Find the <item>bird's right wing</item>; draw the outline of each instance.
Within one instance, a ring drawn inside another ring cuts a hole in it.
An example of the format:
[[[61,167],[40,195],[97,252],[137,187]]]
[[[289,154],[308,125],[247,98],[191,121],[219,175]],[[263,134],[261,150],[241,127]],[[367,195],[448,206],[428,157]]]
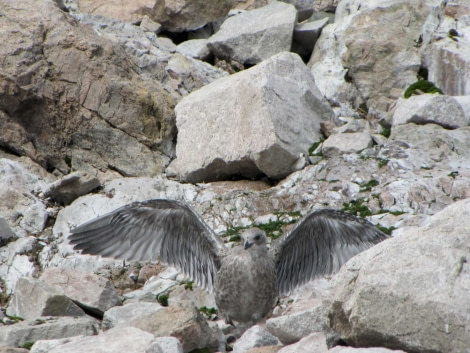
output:
[[[337,210],[325,209],[308,215],[296,225],[292,231],[285,236],[274,250],[276,265],[279,292],[281,295],[289,293],[292,289],[317,277],[335,272],[350,258],[360,252],[389,237],[368,221]]]
[[[223,242],[197,214],[187,205],[177,201],[159,199],[132,203],[82,225],[72,230],[72,235],[68,237],[75,249],[82,250],[82,253],[131,260],[160,260],[175,267],[201,286],[211,291],[213,287],[216,272],[220,266],[220,256],[224,247]]]

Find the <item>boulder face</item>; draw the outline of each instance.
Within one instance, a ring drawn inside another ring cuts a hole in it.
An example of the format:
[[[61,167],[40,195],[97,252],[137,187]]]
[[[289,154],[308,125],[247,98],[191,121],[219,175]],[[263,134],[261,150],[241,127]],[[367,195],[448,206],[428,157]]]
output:
[[[256,64],[274,55],[283,51],[288,51],[291,49],[293,33],[297,18],[297,13],[294,7],[282,2],[274,1],[268,5],[261,8],[245,12],[228,18],[217,32],[209,38],[208,46],[213,54],[218,57],[227,60],[234,60],[243,64]]]
[[[304,164],[302,155],[306,156],[310,146],[320,139],[319,125],[322,120],[333,119],[333,111],[319,93],[309,71],[297,55],[289,53],[281,53],[250,69],[212,83],[184,98],[175,108],[178,130],[177,157],[170,167],[182,181],[194,182],[213,181],[238,176],[254,178],[264,174],[273,179],[282,178]]]
[[[193,30],[200,28],[208,23],[224,18],[232,7],[235,0],[182,0],[178,1],[166,0],[156,0],[151,17],[157,22],[161,23],[164,29],[171,32],[179,32]]]
[[[3,64],[0,79],[0,146],[21,155],[26,155],[50,170],[56,169],[66,174],[72,168],[104,171],[110,168],[126,175],[152,175],[160,172],[168,161],[167,157],[158,152],[159,147],[164,141],[173,139],[175,132],[172,120],[173,99],[163,89],[158,82],[139,75],[123,49],[98,35],[91,29],[80,24],[56,6],[54,2],[37,3],[32,0],[3,3],[0,24],[4,41],[0,49],[0,60]]]
[[[470,285],[470,268],[468,264],[470,244],[470,199],[453,204],[429,219],[426,223],[419,227],[412,227],[398,236],[388,240],[354,258],[348,262],[334,279],[331,288],[332,298],[329,313],[330,324],[347,343],[356,346],[379,346],[404,350],[408,352],[462,352],[470,347],[469,328],[470,302],[468,296]]]

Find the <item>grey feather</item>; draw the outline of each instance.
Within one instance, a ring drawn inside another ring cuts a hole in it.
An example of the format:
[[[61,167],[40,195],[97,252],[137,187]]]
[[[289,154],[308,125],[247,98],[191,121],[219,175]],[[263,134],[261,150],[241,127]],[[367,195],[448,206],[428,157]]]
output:
[[[296,287],[309,281],[319,276],[334,273],[350,258],[373,245],[385,240],[388,236],[379,230],[368,221],[337,210],[325,209],[311,213],[297,223],[295,227],[288,234],[284,236],[273,250],[276,264],[278,286],[280,295],[287,294]]]
[[[84,253],[136,260],[159,260],[174,266],[201,286],[211,291],[214,287],[217,306],[222,316],[228,321],[255,322],[268,315],[276,301],[278,294],[286,294],[296,287],[318,276],[333,273],[352,256],[387,238],[384,234],[367,221],[339,211],[324,210],[311,213],[298,223],[293,230],[281,239],[271,252],[267,252],[266,235],[261,229],[249,229],[243,233],[244,246],[227,251],[222,241],[190,207],[180,202],[167,200],[152,200],[130,204],[73,229],[69,238],[74,247]]]
[[[193,210],[186,205],[177,201],[163,200],[151,200],[149,201],[132,203],[73,229],[69,240],[78,249],[85,253],[132,260],[146,261],[159,259],[163,262],[174,266],[202,287],[212,291],[216,273],[220,265],[220,255],[223,251],[224,246],[222,241]]]

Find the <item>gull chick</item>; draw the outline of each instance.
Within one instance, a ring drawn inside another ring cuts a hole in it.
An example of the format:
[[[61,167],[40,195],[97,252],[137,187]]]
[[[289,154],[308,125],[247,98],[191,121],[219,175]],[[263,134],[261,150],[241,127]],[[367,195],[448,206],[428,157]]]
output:
[[[279,296],[287,294],[297,287],[319,276],[334,273],[352,256],[384,240],[388,237],[368,221],[337,210],[326,209],[312,212],[302,219],[268,251],[266,233],[260,229],[252,228],[242,234],[243,246],[230,249],[224,246],[224,242],[188,205],[178,201],[159,199],[132,203],[84,224],[72,230],[69,239],[76,249],[86,254],[99,255],[121,259],[144,261],[157,260],[175,267],[185,275],[210,292],[214,292],[218,311],[228,323],[238,322],[242,324],[258,322],[269,315]]]

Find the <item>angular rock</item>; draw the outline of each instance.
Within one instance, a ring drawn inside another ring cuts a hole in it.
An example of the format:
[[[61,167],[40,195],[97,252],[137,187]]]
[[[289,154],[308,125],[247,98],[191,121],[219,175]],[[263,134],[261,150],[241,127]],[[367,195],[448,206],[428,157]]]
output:
[[[33,278],[23,277],[18,280],[16,284],[14,295],[7,309],[7,315],[14,316],[32,320],[42,316],[85,316],[84,311],[79,307],[69,298],[44,282]]]
[[[36,319],[23,321],[12,325],[2,325],[0,332],[0,346],[8,346],[15,347],[22,346],[28,342],[35,342],[41,340],[48,340],[71,337],[80,335],[87,336],[96,335],[99,328],[99,321],[90,317],[85,316],[81,317],[61,317],[53,318],[37,317]]]
[[[216,81],[185,97],[176,107],[178,133],[177,158],[169,167],[182,180],[190,182],[206,182],[229,178],[238,175],[248,178],[255,178],[263,174],[274,179],[282,178],[303,165],[303,158],[311,144],[320,138],[319,125],[321,121],[335,118],[333,112],[316,88],[314,81],[305,65],[297,55],[289,53],[281,53],[250,69]]]
[[[268,5],[261,8],[245,12],[229,18],[225,20],[218,32],[209,38],[208,46],[212,53],[217,57],[226,60],[234,60],[243,64],[256,64],[280,52],[291,50],[293,32],[296,21],[296,11],[294,7],[283,2],[273,1]]]
[[[316,0],[313,4],[313,8],[314,12],[318,12],[322,11],[334,13],[339,2],[339,0]]]
[[[88,13],[94,15],[99,15],[114,18],[133,23],[140,22],[145,15],[149,15],[151,14],[156,1],[154,0],[139,0],[127,2],[124,2],[120,0],[76,0],[81,13]]]
[[[149,353],[147,350],[154,338],[153,335],[133,327],[121,327],[112,329],[100,334],[89,337],[73,337],[69,339],[47,341],[43,340],[36,342],[31,349],[31,353],[81,353],[85,352],[90,353],[120,353],[124,352],[141,353]]]
[[[325,353],[329,352],[327,347],[325,334],[318,332],[313,332],[296,343],[286,346],[277,352],[282,353],[308,353],[312,352],[319,353]]]
[[[322,148],[322,152],[324,156],[330,157],[338,154],[349,153],[357,153],[367,148],[372,146],[372,138],[370,132],[357,132],[353,133],[342,133],[332,134],[328,139],[323,142]]]
[[[4,246],[8,243],[12,241],[17,239],[16,235],[11,229],[6,221],[3,217],[0,217],[0,247]]]
[[[179,340],[174,337],[156,337],[147,349],[145,353],[184,353],[183,348]]]
[[[466,199],[455,203],[430,218],[418,227],[411,227],[399,236],[389,239],[354,258],[345,265],[333,279],[331,289],[331,305],[329,311],[330,324],[348,344],[356,346],[378,346],[406,351],[449,352],[463,352],[470,346],[469,326],[470,302],[467,295],[470,284],[469,250],[470,246],[470,200]]]
[[[321,19],[313,21],[307,21],[300,23],[295,26],[294,34],[293,39],[294,37],[295,42],[302,46],[303,50],[310,55],[314,47],[317,40],[320,35],[323,28],[328,24],[329,20],[327,17]]]
[[[225,17],[233,5],[233,0],[185,0],[179,1],[157,0],[152,13],[151,18],[162,24],[164,30],[172,32],[178,32],[194,30],[204,26],[208,23],[216,21]]]
[[[125,175],[157,175],[169,160],[162,152],[167,143],[171,145],[176,132],[172,115],[174,100],[163,88],[158,80],[139,74],[133,61],[120,46],[71,18],[69,14],[59,9],[53,1],[40,2],[32,0],[21,0],[14,3],[6,2],[2,8],[0,27],[5,29],[1,34],[0,61],[4,62],[0,86],[0,105],[1,115],[0,144],[21,155],[26,155],[49,170],[57,169],[66,175],[72,169],[104,172],[109,169],[116,170]]]
[[[51,197],[55,201],[65,205],[69,204],[77,198],[90,192],[100,186],[100,181],[95,177],[91,176],[84,172],[77,171],[72,173],[53,183],[44,192],[44,197]]]
[[[176,50],[182,54],[186,56],[202,60],[205,60],[209,58],[211,54],[207,45],[208,42],[207,39],[194,39],[192,40],[185,41],[178,45]]]
[[[147,303],[133,303],[119,308],[112,308],[106,315],[106,326],[108,327],[115,324],[120,325],[132,326],[151,333],[156,336],[172,336],[178,338],[183,346],[184,352],[188,352],[197,348],[214,347],[218,346],[217,340],[201,315],[193,305],[184,303],[179,303],[166,307],[161,307],[157,304]],[[137,307],[137,313],[131,311]]]
[[[328,326],[325,318],[323,306],[321,304],[308,310],[299,312],[293,314],[271,318],[266,321],[266,327],[269,332],[275,336],[285,345],[294,343],[314,332],[318,332],[323,331]]]
[[[405,353],[404,351],[400,350],[393,350],[385,348],[380,347],[362,348],[347,347],[341,346],[337,346],[327,352],[332,353]]]
[[[0,347],[0,353],[29,353],[29,350],[24,348],[20,348],[6,347]]]
[[[392,125],[397,125],[410,123],[423,124],[432,123],[437,124],[449,129],[453,129],[470,125],[470,113],[465,114],[463,108],[454,97],[431,94],[422,94],[424,95],[412,96],[408,99],[400,98],[398,99],[395,111],[393,117]]]
[[[298,18],[299,22],[303,21],[311,16],[314,10],[313,9],[314,0],[281,0],[284,2],[293,5],[297,10]]]
[[[250,349],[256,347],[278,345],[280,344],[279,340],[264,328],[258,325],[255,325],[245,331],[243,335],[237,340],[233,346],[233,353],[241,353],[245,352]]]
[[[129,326],[129,323],[136,322],[143,316],[156,314],[164,308],[159,303],[137,302],[134,303],[127,303],[123,306],[118,307],[114,307],[110,309],[105,312],[103,317],[102,326],[103,330],[107,330],[114,327]]]
[[[42,274],[39,280],[41,280],[65,295],[72,300],[83,309],[99,316],[112,307],[122,305],[122,302],[118,293],[109,280],[97,275],[89,273],[59,268],[48,268]]]

